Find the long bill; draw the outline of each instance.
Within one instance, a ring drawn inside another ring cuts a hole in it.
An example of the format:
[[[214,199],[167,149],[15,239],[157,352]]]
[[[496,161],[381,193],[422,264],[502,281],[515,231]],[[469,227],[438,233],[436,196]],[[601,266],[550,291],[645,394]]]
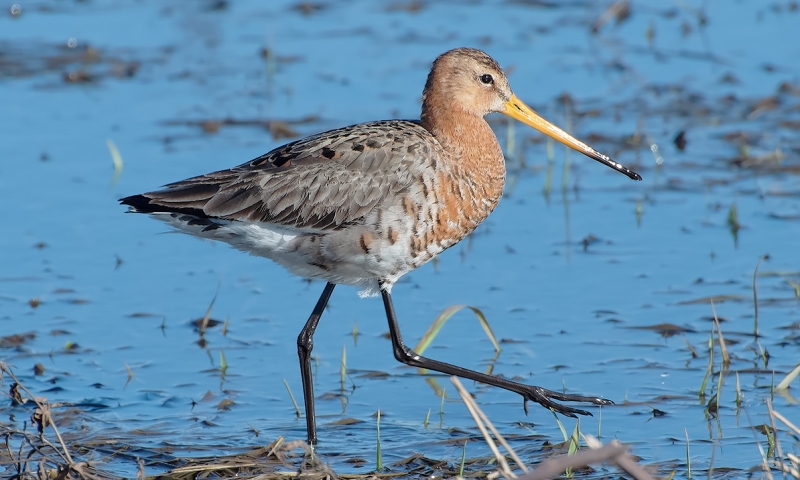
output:
[[[530,126],[544,134],[577,151],[617,171],[626,175],[630,178],[639,181],[643,179],[640,175],[592,148],[543,118],[514,95],[505,104],[505,109],[502,113],[510,117],[520,121]]]

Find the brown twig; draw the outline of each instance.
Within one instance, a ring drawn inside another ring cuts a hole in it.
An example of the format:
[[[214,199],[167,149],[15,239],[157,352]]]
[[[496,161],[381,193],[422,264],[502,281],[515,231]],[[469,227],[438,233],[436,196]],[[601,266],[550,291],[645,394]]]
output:
[[[514,451],[491,423],[456,377],[451,377],[451,381],[456,387],[461,397],[497,460],[500,471],[506,478],[512,478],[518,480],[543,480],[559,476],[565,471],[590,464],[606,462],[613,464],[638,480],[654,480],[652,476],[636,463],[627,452],[627,448],[616,440],[604,446],[601,442],[590,435],[583,435],[584,439],[591,449],[578,452],[573,455],[563,455],[545,460],[532,471],[528,471]],[[526,473],[518,476],[511,471],[503,455],[501,455],[494,440],[487,430],[487,425],[497,439]]]
[[[627,454],[627,448],[615,440],[607,445],[601,447],[597,449],[583,450],[578,452],[571,456],[561,455],[545,460],[541,463],[531,472],[517,477],[517,480],[544,480],[557,477],[569,469],[573,469],[591,464],[603,463]],[[645,479],[651,480],[653,478],[645,473],[647,477],[634,477],[640,480]]]
[[[634,461],[633,457],[626,452],[623,452],[608,459],[609,463],[614,464],[621,469],[638,480],[654,480],[652,476],[642,467]],[[588,446],[593,449],[598,448],[598,449],[603,448],[601,442],[590,435],[585,435],[584,438]],[[618,444],[622,446],[618,441],[614,440],[608,444],[611,445]]]
[[[14,381],[37,405],[37,409],[34,413],[32,419],[38,416],[40,427],[40,440],[49,446],[61,456],[70,468],[74,468],[75,464],[52,417],[49,404],[46,399],[39,397],[35,397],[16,377],[5,362],[0,362],[0,370],[10,376]],[[49,442],[44,436],[44,428],[50,424],[57,438],[63,449],[63,453]]]

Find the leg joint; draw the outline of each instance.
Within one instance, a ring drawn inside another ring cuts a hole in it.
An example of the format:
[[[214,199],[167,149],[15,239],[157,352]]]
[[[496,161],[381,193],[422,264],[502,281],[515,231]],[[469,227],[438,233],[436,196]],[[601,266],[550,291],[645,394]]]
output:
[[[313,336],[308,335],[306,331],[302,331],[297,339],[298,352],[302,355],[303,354],[308,355],[313,349]]]
[[[421,358],[418,354],[408,347],[401,343],[393,349],[394,357],[400,362],[410,366],[417,367],[423,366],[419,360]]]

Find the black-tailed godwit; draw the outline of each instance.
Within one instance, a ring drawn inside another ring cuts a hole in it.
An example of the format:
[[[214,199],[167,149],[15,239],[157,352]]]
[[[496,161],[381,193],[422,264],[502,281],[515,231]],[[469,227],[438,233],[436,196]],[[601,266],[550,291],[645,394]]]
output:
[[[249,253],[271,259],[297,275],[328,282],[297,340],[302,378],[309,444],[317,441],[310,357],[314,331],[336,284],[359,286],[361,296],[382,295],[394,354],[403,363],[500,387],[569,417],[590,412],[559,404],[555,401],[586,402],[603,406],[613,403],[602,398],[561,393],[500,378],[420,356],[403,343],[391,299],[392,286],[402,276],[468,236],[495,209],[503,193],[506,173],[503,152],[484,115],[501,112],[638,181],[642,177],[543,119],[515,96],[501,67],[489,55],[476,49],[460,48],[441,54],[434,62],[423,91],[421,119],[368,122],[325,132],[284,145],[240,166],[169,184],[163,189],[121,199],[134,212],[149,214],[181,231],[204,238],[222,241]]]

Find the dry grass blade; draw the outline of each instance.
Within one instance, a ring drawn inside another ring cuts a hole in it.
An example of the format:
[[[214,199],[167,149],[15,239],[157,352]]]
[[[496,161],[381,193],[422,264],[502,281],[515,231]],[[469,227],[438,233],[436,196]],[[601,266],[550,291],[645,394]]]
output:
[[[778,412],[773,410],[772,415],[783,423],[793,431],[796,435],[800,436],[800,429]]]
[[[302,478],[306,480],[329,480],[338,478],[329,466],[314,459],[313,449],[303,441],[286,442],[281,436],[271,443],[247,452],[224,456],[215,456],[186,459],[187,465],[175,468],[158,478],[169,478],[177,480],[203,478],[245,478],[271,480],[282,478]],[[299,458],[293,451],[299,449],[304,453]]]
[[[798,364],[787,376],[783,378],[776,387],[775,386],[776,390],[783,390],[788,389],[791,382],[795,380],[800,374],[800,364]]]
[[[124,165],[122,157],[116,145],[111,139],[107,139],[106,143],[112,158],[114,170],[111,182],[111,186],[112,185],[116,184],[122,172]]]
[[[769,480],[774,480],[772,474],[767,457],[764,451],[760,441],[758,440],[756,427],[752,426],[754,425],[747,409],[745,409],[745,413],[746,413],[755,442],[761,456],[761,466],[765,477]]]
[[[500,473],[507,478],[519,480],[543,480],[557,477],[569,469],[579,468],[591,464],[607,462],[612,463],[638,480],[655,480],[652,476],[639,466],[627,452],[627,448],[616,440],[604,446],[591,435],[582,435],[591,450],[577,452],[573,455],[563,455],[545,460],[533,471],[529,471],[519,458],[515,452],[475,403],[472,397],[463,386],[457,377],[451,377],[451,381],[456,387],[461,397],[498,462]],[[504,456],[500,453],[494,440],[487,430],[487,426],[491,430],[498,442],[507,450],[509,454],[525,473],[518,476],[512,472]]]
[[[205,314],[202,318],[200,322],[199,329],[199,333],[201,337],[204,335],[206,329],[211,316],[211,314],[217,295],[215,294],[210,303]]]
[[[770,419],[770,424],[772,428],[773,433],[775,437],[775,445],[777,453],[777,458],[773,461],[780,461],[780,459],[783,459],[783,454],[782,450],[781,443],[778,439],[777,432],[778,432],[775,420],[774,410],[773,410],[771,398],[767,397],[766,402],[769,415]]]
[[[720,352],[722,357],[723,369],[727,369],[730,364],[730,357],[723,336],[721,329],[720,323],[715,309],[713,299],[710,301],[712,310],[714,322],[717,330],[719,344],[720,348]]]
[[[692,358],[699,358],[699,355],[695,348],[692,346],[683,334],[681,334],[681,336],[690,351]]]
[[[124,362],[126,370],[127,370],[127,379],[124,387],[122,388],[126,388],[129,385],[130,381],[134,378],[134,374],[127,362]]]
[[[705,395],[706,385],[713,372],[714,354],[714,346],[713,337],[714,329],[712,325],[710,336],[708,342],[708,362],[704,377],[702,381],[699,389],[699,393],[701,398]]]
[[[787,474],[796,479],[800,479],[800,457],[788,452],[785,460],[781,448],[780,442],[777,437],[777,427],[775,421],[776,418],[782,422],[792,430],[795,435],[800,435],[800,429],[789,421],[782,415],[773,409],[771,400],[767,398],[767,405],[772,427],[776,434],[776,448],[778,451],[778,457],[773,459],[773,464],[784,473],[784,479]]]
[[[284,378],[283,381],[295,409],[297,418],[300,418],[302,415],[301,411],[297,402],[295,399],[288,383]]]
[[[343,393],[345,389],[345,378],[347,374],[347,369],[346,362],[347,364],[346,346],[343,344],[342,352],[340,360],[340,388]]]
[[[494,426],[493,424],[484,413],[477,405],[472,397],[461,384],[457,377],[451,377],[451,380],[459,390],[460,395],[464,400],[465,396],[469,399],[469,403],[473,405],[480,419],[492,432],[497,440],[509,453],[512,458],[518,465],[523,472],[527,472],[528,468],[517,455],[516,453],[506,441],[505,439]]]
[[[435,318],[433,322],[414,349],[418,354],[422,354],[431,343],[444,325],[453,315],[464,308],[468,308],[473,311],[478,319],[481,326],[486,333],[493,345],[497,353],[501,350],[499,343],[494,334],[485,316],[482,311],[475,307],[464,305],[455,305],[447,308]]]
[[[489,434],[480,415],[478,413],[479,409],[470,395],[463,386],[457,377],[451,377],[451,381],[457,389],[461,397],[477,425],[488,445],[492,451],[498,463],[500,472],[507,478],[515,479],[518,476],[512,472],[504,456],[499,451],[496,444]]]

